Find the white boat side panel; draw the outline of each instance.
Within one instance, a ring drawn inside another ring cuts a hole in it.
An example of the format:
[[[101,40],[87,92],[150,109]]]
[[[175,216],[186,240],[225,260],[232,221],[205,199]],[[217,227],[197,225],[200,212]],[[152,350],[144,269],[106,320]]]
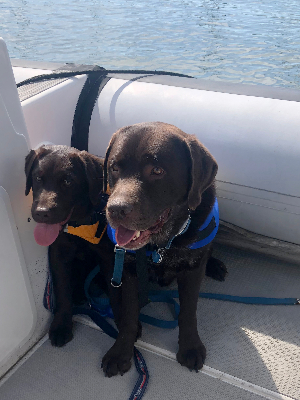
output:
[[[27,79],[31,78],[35,76],[46,74],[49,74],[53,72],[52,70],[47,70],[30,68],[18,67],[14,67],[13,70],[14,76],[16,83],[18,83]]]
[[[300,200],[298,197],[288,196],[281,194],[276,193],[244,186],[241,186],[220,181],[216,180],[217,191],[227,198],[232,198],[236,200],[244,199],[244,201],[248,198],[250,203],[250,198],[252,203],[259,206],[267,207],[271,207],[279,211],[288,211],[295,214],[300,214]]]
[[[25,264],[13,214],[10,204],[9,197],[7,193],[1,185],[0,190],[0,261],[1,265],[0,272],[0,304],[2,305],[0,309],[0,318],[1,322],[0,327],[0,365],[4,364],[13,352],[24,344],[30,337],[35,326],[36,320],[36,315],[32,297],[28,294],[31,292]]]
[[[28,153],[28,136],[10,62],[4,42],[0,40],[0,122],[0,186],[4,188],[1,197],[0,261],[1,265],[0,272],[1,276],[0,283],[1,308],[0,345],[0,376],[4,374],[15,362],[27,352],[29,348],[45,334],[49,319],[48,313],[42,309],[42,296],[45,283],[45,265],[47,249],[37,245],[34,239],[33,232],[35,224],[31,218],[31,209],[32,196],[25,197],[25,177],[24,170],[25,158]],[[11,325],[15,330],[12,334],[9,330]],[[39,317],[36,324],[36,313]],[[24,322],[23,318],[27,318],[27,322]]]
[[[217,192],[220,214],[220,218],[225,221],[255,233],[297,244],[300,244],[299,225],[300,227],[300,206],[291,206],[287,204],[264,199],[251,195],[243,195],[218,189]]]
[[[219,166],[218,179],[238,184],[300,197],[300,189],[298,172],[300,148],[299,132],[300,120],[300,102],[214,92],[140,82],[133,82],[115,79],[111,79],[102,92],[93,116],[90,135],[90,151],[103,154],[109,138],[114,131],[123,126],[139,122],[152,121],[161,121],[173,124],[188,133],[195,134],[217,159]]]
[[[218,180],[218,195],[220,199],[220,218],[254,232],[294,243],[300,244],[299,220],[300,208],[300,189],[298,172],[300,149],[299,131],[300,121],[300,102],[207,91],[118,79],[111,79],[102,91],[91,120],[89,149],[93,154],[104,155],[108,143],[112,133],[123,126],[146,121],[161,121],[173,124],[190,134],[195,134],[217,159],[219,165]]]
[[[35,149],[41,142],[51,142],[55,144],[70,145],[71,139],[73,119],[76,105],[82,88],[87,76],[78,76],[63,82],[45,91],[22,102],[22,106],[29,135],[30,147]]]

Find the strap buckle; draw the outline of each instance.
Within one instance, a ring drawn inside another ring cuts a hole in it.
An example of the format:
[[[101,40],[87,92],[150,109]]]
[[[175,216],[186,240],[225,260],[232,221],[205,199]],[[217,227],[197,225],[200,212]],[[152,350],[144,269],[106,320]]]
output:
[[[117,251],[121,251],[125,253],[126,252],[126,248],[125,250],[124,248],[119,246],[119,245],[116,244],[114,248],[114,252],[116,253]]]

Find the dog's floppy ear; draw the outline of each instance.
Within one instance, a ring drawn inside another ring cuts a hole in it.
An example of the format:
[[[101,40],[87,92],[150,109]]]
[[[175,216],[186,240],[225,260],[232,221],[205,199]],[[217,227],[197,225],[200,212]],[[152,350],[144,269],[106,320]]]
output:
[[[93,155],[85,151],[80,151],[80,157],[83,161],[89,188],[89,196],[91,201],[93,205],[96,205],[99,200],[99,194],[101,193],[103,185],[103,164],[104,160],[101,158]]]
[[[51,152],[52,150],[43,145],[36,150],[31,150],[25,159],[25,165],[26,185],[25,193],[26,197],[29,193],[32,186],[32,172],[34,164],[36,160],[41,158]]]
[[[191,210],[195,210],[201,202],[201,197],[203,192],[212,184],[215,177],[217,173],[218,167],[217,162],[207,149],[199,142],[195,135],[189,135],[191,136],[185,139],[188,145],[191,159],[191,177],[192,179],[190,189],[188,195],[188,205]]]
[[[37,153],[35,150],[31,150],[25,159],[25,166],[26,184],[25,195],[27,196],[29,193],[32,186],[32,170],[34,162],[37,158]]]
[[[107,149],[106,152],[103,169],[103,192],[106,193],[107,193],[108,185],[108,179],[107,168],[107,164],[110,153],[111,150],[116,138],[116,132],[112,137],[110,141]]]

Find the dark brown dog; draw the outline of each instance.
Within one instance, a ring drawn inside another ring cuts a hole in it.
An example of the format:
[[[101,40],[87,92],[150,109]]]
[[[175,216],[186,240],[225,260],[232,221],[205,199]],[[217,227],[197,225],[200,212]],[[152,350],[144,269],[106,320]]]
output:
[[[206,354],[206,350],[198,335],[196,313],[199,290],[208,263],[208,274],[223,281],[227,268],[219,261],[210,257],[211,253],[211,245],[191,251],[186,246],[193,242],[199,229],[206,219],[212,208],[215,201],[215,192],[214,179],[218,168],[215,160],[205,147],[194,136],[189,135],[172,125],[157,122],[138,124],[122,128],[113,135],[107,150],[104,167],[104,191],[108,183],[111,192],[106,211],[109,224],[116,229],[116,237],[118,244],[126,249],[136,250],[150,243],[164,249],[170,239],[178,234],[190,214],[192,221],[186,233],[175,238],[170,249],[165,249],[162,264],[152,264],[152,271],[160,284],[170,283],[175,277],[177,278],[181,311],[179,317],[179,347],[177,358],[179,363],[197,371],[202,367]],[[122,286],[118,291],[119,300],[113,301],[121,305],[114,310],[119,330],[119,335],[115,343],[103,359],[103,367],[106,375],[110,376],[126,372],[129,368],[138,329],[139,304],[138,299],[138,285],[134,262],[129,261],[132,256],[128,254],[124,266]]]
[[[99,245],[92,244],[76,236],[62,231],[65,224],[74,221],[79,225],[86,224],[94,209],[100,200],[99,196],[103,186],[102,170],[103,160],[84,151],[80,151],[66,146],[43,146],[36,150],[31,150],[26,158],[25,171],[27,180],[25,195],[29,194],[31,187],[33,191],[32,217],[38,223],[35,229],[35,238],[38,243],[45,246],[49,246],[49,261],[52,274],[56,304],[53,321],[50,328],[49,335],[52,345],[62,346],[72,339],[72,305],[84,300],[83,283],[87,274],[99,260],[101,249],[104,255],[108,252],[102,240]],[[108,239],[104,239],[112,259],[113,247]]]

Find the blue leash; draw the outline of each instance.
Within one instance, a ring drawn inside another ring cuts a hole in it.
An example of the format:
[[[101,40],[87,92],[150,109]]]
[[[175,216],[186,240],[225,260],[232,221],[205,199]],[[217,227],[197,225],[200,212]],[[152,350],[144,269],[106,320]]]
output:
[[[134,360],[137,372],[138,372],[139,376],[132,392],[128,400],[141,400],[146,390],[148,384],[149,378],[149,374],[146,363],[141,353],[134,346]],[[73,307],[73,315],[77,315],[77,314],[90,316],[89,317],[93,320],[96,325],[112,338],[116,339],[118,335],[118,332],[96,309],[84,307]]]
[[[96,325],[112,338],[116,339],[118,335],[118,331],[106,320],[106,316],[113,318],[113,316],[108,298],[99,298],[97,302],[96,298],[91,299],[88,291],[90,283],[99,272],[101,267],[97,266],[94,270],[92,270],[87,279],[84,286],[87,296],[90,302],[90,306],[77,306],[72,308],[73,315],[87,315],[93,320]],[[146,390],[149,379],[149,375],[145,360],[140,352],[134,346],[134,362],[139,376],[132,392],[128,400],[141,400]],[[52,277],[49,269],[48,272],[47,281],[44,293],[43,302],[45,308],[53,313],[55,306]]]
[[[235,302],[240,303],[252,305],[300,305],[300,299],[296,298],[276,298],[254,297],[245,297],[222,294],[206,293],[200,292],[199,295],[200,298],[205,298],[218,300]],[[153,291],[150,293],[155,295],[162,293],[162,292],[169,296],[173,298],[179,298],[178,290],[169,290],[163,291],[159,290]]]
[[[105,297],[91,297],[89,293],[89,288],[92,281],[100,271],[100,267],[98,265],[89,275],[86,280],[84,287],[86,295],[90,303],[90,307],[86,307],[82,306],[73,308],[73,315],[81,314],[89,316],[104,332],[113,338],[116,338],[118,334],[117,330],[106,320],[106,317],[113,318],[113,314],[109,303],[109,299]],[[169,321],[163,320],[141,313],[139,317],[140,321],[158,327],[169,329],[175,329],[178,325],[178,319],[180,307],[176,300],[179,297],[178,290],[152,290],[149,294],[149,298],[151,302],[163,302],[169,304],[172,308],[174,320]],[[244,297],[221,294],[205,293],[199,293],[199,298],[204,298],[234,302],[252,305],[300,305],[300,300],[296,298],[275,298],[253,297]],[[146,390],[149,379],[149,375],[145,361],[141,353],[134,346],[134,361],[139,376],[129,399],[130,400],[141,400]],[[53,312],[54,308],[54,301],[51,275],[48,272],[48,277],[43,299],[45,308]]]
[[[178,327],[178,318],[180,310],[180,305],[174,300],[180,297],[177,290],[153,290],[149,292],[149,298],[150,302],[161,302],[166,303],[173,306],[174,308],[173,312],[174,316],[174,320],[169,321],[156,318],[146,315],[141,313],[139,317],[140,321],[158,327],[168,329],[172,329]],[[296,298],[275,298],[253,297],[247,297],[233,296],[224,294],[204,293],[199,293],[199,298],[203,298],[227,301],[251,305],[300,305],[300,300]]]
[[[149,302],[158,302],[165,303],[171,306],[171,311],[173,315],[173,320],[163,320],[141,313],[139,317],[140,321],[154,326],[166,329],[175,329],[178,325],[178,318],[180,310],[180,306],[176,301],[179,297],[178,290],[151,290],[149,293]],[[240,303],[251,305],[300,305],[300,300],[296,298],[276,298],[254,297],[245,297],[228,295],[224,294],[206,293],[200,292],[198,297],[203,298]],[[87,297],[92,307],[104,317],[114,318],[111,308],[109,304],[109,299],[106,297],[92,297],[89,293],[89,288],[91,283],[94,278],[100,271],[100,267],[98,265],[89,275],[86,280],[84,285],[86,297]]]

